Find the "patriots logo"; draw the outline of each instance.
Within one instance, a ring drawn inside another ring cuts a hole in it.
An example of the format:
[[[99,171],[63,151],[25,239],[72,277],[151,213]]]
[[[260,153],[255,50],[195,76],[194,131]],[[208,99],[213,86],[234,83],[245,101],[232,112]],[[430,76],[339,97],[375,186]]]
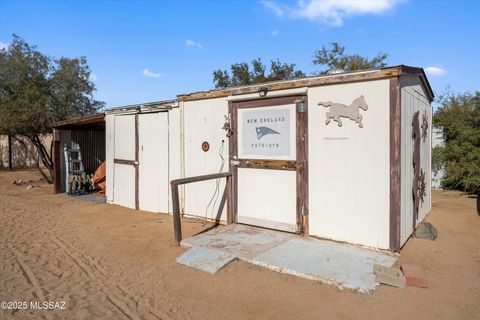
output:
[[[271,134],[280,134],[280,133],[267,127],[256,127],[256,129],[257,139],[260,140],[263,136]]]

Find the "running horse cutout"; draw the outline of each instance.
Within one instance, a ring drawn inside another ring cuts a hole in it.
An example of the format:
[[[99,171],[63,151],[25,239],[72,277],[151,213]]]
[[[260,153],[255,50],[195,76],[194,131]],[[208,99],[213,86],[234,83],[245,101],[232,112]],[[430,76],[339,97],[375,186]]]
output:
[[[356,99],[349,105],[339,103],[335,103],[330,101],[324,102],[320,102],[317,104],[326,107],[330,107],[330,110],[326,112],[326,119],[325,124],[328,125],[332,119],[337,122],[340,127],[342,126],[342,122],[340,118],[347,118],[351,120],[356,122],[361,129],[363,126],[362,120],[363,116],[359,114],[359,109],[366,111],[368,107],[362,94],[360,97]]]

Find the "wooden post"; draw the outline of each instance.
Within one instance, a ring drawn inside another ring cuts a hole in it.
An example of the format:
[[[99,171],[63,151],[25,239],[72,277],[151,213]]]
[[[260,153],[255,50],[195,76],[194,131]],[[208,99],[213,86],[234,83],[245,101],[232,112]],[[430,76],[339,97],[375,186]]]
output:
[[[232,195],[232,177],[230,176],[229,175],[226,179],[226,190],[225,190],[227,202],[227,224],[232,224],[233,222],[232,201],[231,193]]]
[[[173,180],[170,182],[172,195],[173,217],[175,243],[179,246],[182,239],[181,222],[180,212],[179,195],[178,186],[184,184],[214,179],[225,178],[227,179],[227,184],[225,190],[224,197],[231,197],[231,180],[232,174],[229,172],[222,173],[212,174],[207,175],[184,178]],[[232,215],[228,213],[230,211],[227,206],[227,223],[232,220]],[[220,213],[226,201],[222,201],[223,204],[220,206],[219,211]],[[231,204],[232,199],[228,199],[227,203]]]
[[[176,245],[180,245],[181,239],[182,241],[181,220],[180,215],[179,200],[178,185],[174,183],[171,183],[171,187],[173,204],[173,215],[174,233],[175,241]]]
[[[9,170],[11,171],[13,170],[13,166],[12,145],[12,135],[10,134],[8,134],[8,148],[9,166]]]

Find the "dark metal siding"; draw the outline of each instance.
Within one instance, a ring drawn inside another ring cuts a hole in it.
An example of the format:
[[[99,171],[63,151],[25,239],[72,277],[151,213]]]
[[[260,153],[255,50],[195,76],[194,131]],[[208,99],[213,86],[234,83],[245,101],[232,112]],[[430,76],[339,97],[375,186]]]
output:
[[[105,129],[99,129],[97,130],[59,130],[60,140],[60,160],[61,186],[60,188],[61,192],[65,192],[66,188],[66,178],[65,159],[64,148],[81,148],[82,161],[86,172],[88,174],[94,173],[100,164],[106,159],[105,152]]]

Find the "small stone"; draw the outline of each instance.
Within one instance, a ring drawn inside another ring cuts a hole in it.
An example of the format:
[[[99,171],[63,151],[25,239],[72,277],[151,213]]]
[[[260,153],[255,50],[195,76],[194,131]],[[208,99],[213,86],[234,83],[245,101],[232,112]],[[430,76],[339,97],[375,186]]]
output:
[[[34,186],[30,184],[29,184],[26,189],[29,190],[33,188],[34,188]]]
[[[414,236],[417,238],[419,238],[431,240],[435,240],[438,236],[438,232],[436,228],[430,223],[426,222],[421,222],[423,223],[420,223],[415,231]]]

